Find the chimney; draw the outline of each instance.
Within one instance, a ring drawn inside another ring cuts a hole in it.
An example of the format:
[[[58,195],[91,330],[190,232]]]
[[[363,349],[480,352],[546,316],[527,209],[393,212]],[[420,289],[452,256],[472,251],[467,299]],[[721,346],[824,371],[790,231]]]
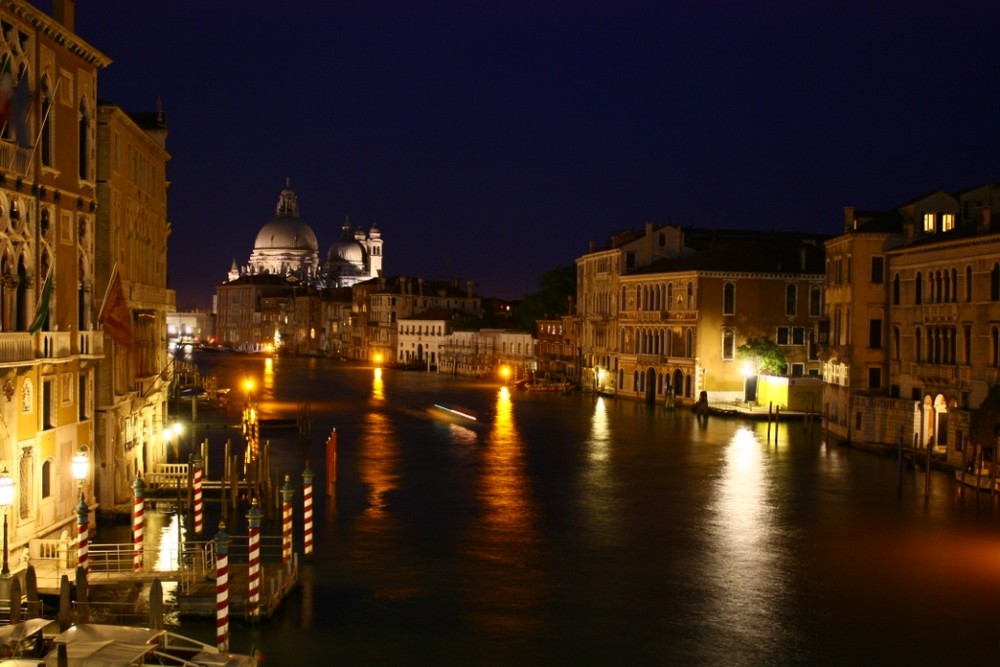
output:
[[[852,231],[856,228],[855,207],[851,206],[844,206],[844,232],[846,233]]]
[[[75,0],[53,0],[52,9],[52,16],[56,21],[62,25],[68,30],[75,33]]]
[[[593,254],[596,250],[596,244],[594,241],[590,241],[588,245],[588,252]]]

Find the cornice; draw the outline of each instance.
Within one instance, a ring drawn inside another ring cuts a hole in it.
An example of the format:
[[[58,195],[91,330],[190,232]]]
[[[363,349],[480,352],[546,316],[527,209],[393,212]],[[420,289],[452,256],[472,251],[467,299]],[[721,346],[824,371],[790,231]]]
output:
[[[86,62],[101,68],[105,68],[111,64],[112,60],[73,32],[68,30],[54,19],[40,10],[29,4],[15,0],[1,0],[0,7],[3,12],[18,18],[65,49],[70,53],[79,57]]]

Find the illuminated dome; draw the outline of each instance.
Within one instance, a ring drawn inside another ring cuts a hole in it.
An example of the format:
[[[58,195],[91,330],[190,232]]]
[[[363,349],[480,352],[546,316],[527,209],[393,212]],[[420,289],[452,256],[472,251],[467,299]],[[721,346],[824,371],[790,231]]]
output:
[[[317,269],[318,259],[318,242],[315,234],[310,226],[300,219],[297,196],[286,179],[286,186],[281,192],[274,216],[259,230],[250,259],[250,270],[254,273],[266,273],[282,275],[295,274],[305,276],[312,276]]]

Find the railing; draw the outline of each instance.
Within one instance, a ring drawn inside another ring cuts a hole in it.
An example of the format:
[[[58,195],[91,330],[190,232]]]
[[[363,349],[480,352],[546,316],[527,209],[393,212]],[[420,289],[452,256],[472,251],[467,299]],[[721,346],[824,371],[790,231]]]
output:
[[[27,176],[30,160],[31,151],[18,145],[10,141],[4,140],[0,142],[0,168],[2,171],[12,173],[18,176]]]
[[[188,464],[181,464],[158,463],[153,465],[153,470],[146,472],[144,481],[150,488],[167,487],[173,488],[179,485],[186,485],[188,478]]]
[[[34,359],[34,348],[32,335],[27,332],[11,332],[9,333],[0,333],[0,363],[22,362]]]
[[[104,337],[102,331],[82,331],[78,333],[78,346],[79,354],[86,356],[99,357],[103,357],[103,343]]]
[[[70,332],[43,332],[39,334],[38,357],[43,358],[51,359],[58,358],[64,358],[70,356],[71,352],[71,343]]]

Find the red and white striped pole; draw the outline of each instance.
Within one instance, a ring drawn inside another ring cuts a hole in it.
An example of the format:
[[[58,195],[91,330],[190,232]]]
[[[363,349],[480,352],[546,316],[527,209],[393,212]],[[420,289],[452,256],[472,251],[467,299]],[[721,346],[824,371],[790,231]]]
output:
[[[78,559],[78,567],[82,568],[85,576],[89,567],[88,558],[89,518],[89,508],[83,496],[82,490],[80,493],[80,502],[77,507],[78,539],[77,551]]]
[[[219,531],[215,537],[216,547],[216,571],[217,647],[220,652],[228,652],[229,642],[229,626],[228,555],[229,537],[225,530],[225,523],[220,520]]]
[[[136,478],[133,484],[134,492],[133,521],[134,561],[134,572],[141,572],[143,568],[144,511],[144,483],[139,473],[137,473]]]
[[[260,584],[261,577],[260,562],[260,528],[262,512],[255,497],[247,516],[249,524],[249,531],[248,582],[248,605],[251,616],[255,617],[259,614]]]
[[[290,481],[290,476],[286,475],[281,491],[282,498],[283,520],[282,549],[282,564],[286,566],[289,564],[292,558],[292,522],[293,510],[292,506],[293,488]]]
[[[303,555],[307,560],[311,560],[313,552],[313,482],[314,474],[307,461],[306,466],[302,473],[303,481],[303,505],[304,509],[303,518],[304,533],[303,546]]]
[[[194,516],[194,531],[195,535],[201,535],[203,531],[203,461],[200,454],[196,454],[193,460],[193,494]]]

